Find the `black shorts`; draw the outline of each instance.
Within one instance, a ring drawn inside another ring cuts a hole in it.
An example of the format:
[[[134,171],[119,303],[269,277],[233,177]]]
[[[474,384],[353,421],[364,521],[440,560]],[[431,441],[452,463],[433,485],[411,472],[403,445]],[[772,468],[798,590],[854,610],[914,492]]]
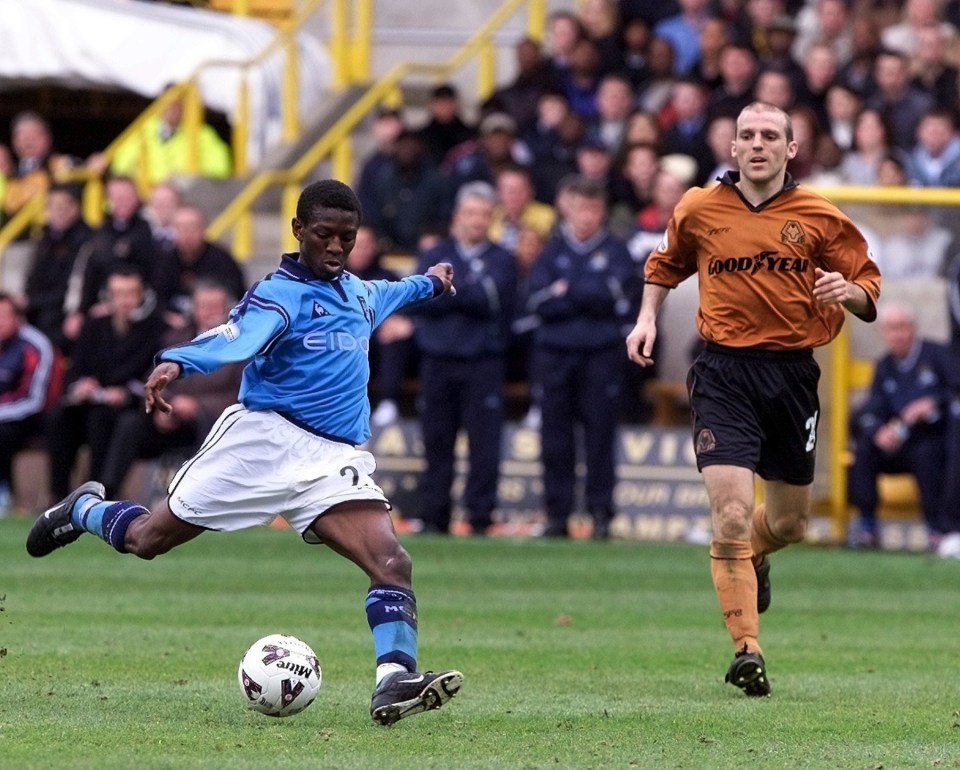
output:
[[[819,418],[818,384],[821,371],[810,350],[776,351],[731,348],[709,343],[689,371],[687,382],[693,414],[693,435],[698,468],[714,465],[731,465],[749,468],[765,479],[799,485],[813,483],[817,429]]]

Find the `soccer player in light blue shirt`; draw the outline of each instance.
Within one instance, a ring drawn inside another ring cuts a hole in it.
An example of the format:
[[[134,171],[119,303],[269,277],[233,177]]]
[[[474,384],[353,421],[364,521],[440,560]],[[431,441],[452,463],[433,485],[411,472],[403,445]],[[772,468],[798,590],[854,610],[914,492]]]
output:
[[[151,511],[133,501],[104,501],[104,487],[97,481],[86,482],[38,518],[28,536],[27,551],[41,557],[89,532],[121,551],[149,560],[209,530],[231,531],[269,522],[279,514],[310,544],[323,544],[357,564],[371,580],[365,603],[378,663],[370,717],[382,725],[443,705],[459,690],[464,676],[458,671],[417,672],[417,614],[410,556],[397,540],[385,495],[373,480],[374,456],[357,446],[369,437],[368,340],[381,321],[395,311],[453,291],[453,268],[444,262],[399,281],[362,281],[344,270],[361,220],[360,204],[350,187],[334,180],[322,180],[302,190],[292,228],[300,253],[283,255],[279,268],[251,288],[224,324],[185,344],[162,351],[146,384],[145,409],[172,410],[161,394],[165,386],[178,377],[210,372],[230,362],[247,361],[237,404],[224,412],[197,453],[184,464],[170,483],[167,499]]]

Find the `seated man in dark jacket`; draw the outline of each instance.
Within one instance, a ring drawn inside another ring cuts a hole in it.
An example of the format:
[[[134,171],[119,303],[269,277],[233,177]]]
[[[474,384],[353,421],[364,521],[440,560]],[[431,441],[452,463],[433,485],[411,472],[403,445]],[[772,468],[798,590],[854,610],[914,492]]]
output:
[[[860,514],[848,534],[848,543],[854,547],[875,547],[879,545],[876,517],[878,499],[877,476],[882,473],[909,473],[915,476],[920,492],[922,510],[929,532],[936,537],[941,533],[940,507],[946,451],[946,416],[949,397],[945,346],[917,337],[913,315],[906,306],[890,304],[880,310],[879,323],[888,351],[877,363],[868,398],[854,417],[855,459],[849,474],[849,498]]]
[[[159,349],[162,326],[151,302],[145,302],[144,282],[139,270],[130,263],[120,262],[114,266],[106,281],[106,315],[87,318],[73,351],[72,363],[66,378],[64,395],[49,415],[46,431],[50,461],[51,491],[55,500],[64,497],[71,489],[70,476],[78,450],[84,443],[90,447],[90,478],[99,478],[113,431],[119,417],[127,411],[142,409],[143,380],[149,371],[155,354]]]

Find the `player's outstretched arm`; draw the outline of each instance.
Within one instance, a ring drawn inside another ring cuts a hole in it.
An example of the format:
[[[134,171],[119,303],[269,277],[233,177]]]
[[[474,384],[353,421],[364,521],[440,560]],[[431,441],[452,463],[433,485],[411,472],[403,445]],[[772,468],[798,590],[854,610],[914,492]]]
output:
[[[444,292],[453,296],[457,293],[453,284],[454,272],[452,265],[448,263],[437,263],[426,270],[426,275],[438,277],[444,283]]]
[[[159,364],[150,374],[145,385],[145,409],[148,414],[153,412],[154,408],[164,413],[172,413],[172,406],[162,397],[161,393],[168,384],[179,377],[181,370],[180,364],[167,361]]]

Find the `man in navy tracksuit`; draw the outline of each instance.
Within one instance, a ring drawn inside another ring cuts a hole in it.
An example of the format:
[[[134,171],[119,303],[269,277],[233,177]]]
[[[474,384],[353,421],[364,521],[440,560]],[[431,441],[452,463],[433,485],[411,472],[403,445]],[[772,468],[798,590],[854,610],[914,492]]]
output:
[[[422,255],[421,265],[440,258],[450,263],[458,276],[456,294],[415,309],[415,340],[421,352],[421,395],[419,405],[427,466],[418,486],[424,532],[447,533],[450,523],[455,441],[459,427],[464,427],[468,435],[469,469],[463,500],[473,532],[481,535],[492,523],[492,512],[496,506],[503,410],[504,359],[510,332],[516,282],[515,259],[511,253],[489,241],[487,235],[496,201],[495,190],[485,182],[466,183],[457,193],[450,237]]]
[[[890,304],[880,310],[879,324],[888,352],[877,363],[868,398],[855,416],[856,445],[854,462],[849,473],[849,497],[860,515],[848,534],[849,545],[856,547],[875,547],[879,545],[876,520],[877,474],[907,472],[915,476],[920,492],[922,510],[930,533],[936,538],[941,532],[941,502],[945,482],[944,471],[949,393],[946,349],[943,345],[917,337],[912,311],[904,306]]]
[[[594,521],[594,538],[607,538],[613,511],[613,492],[615,483],[614,450],[621,389],[623,325],[643,284],[624,243],[606,229],[607,206],[603,184],[579,176],[565,184],[564,222],[534,264],[530,277],[528,309],[542,320],[534,338],[535,366],[542,389],[541,455],[544,471],[544,489],[548,536],[567,537],[567,519],[573,510],[576,475],[576,425],[582,424],[586,466],[585,503]]]

